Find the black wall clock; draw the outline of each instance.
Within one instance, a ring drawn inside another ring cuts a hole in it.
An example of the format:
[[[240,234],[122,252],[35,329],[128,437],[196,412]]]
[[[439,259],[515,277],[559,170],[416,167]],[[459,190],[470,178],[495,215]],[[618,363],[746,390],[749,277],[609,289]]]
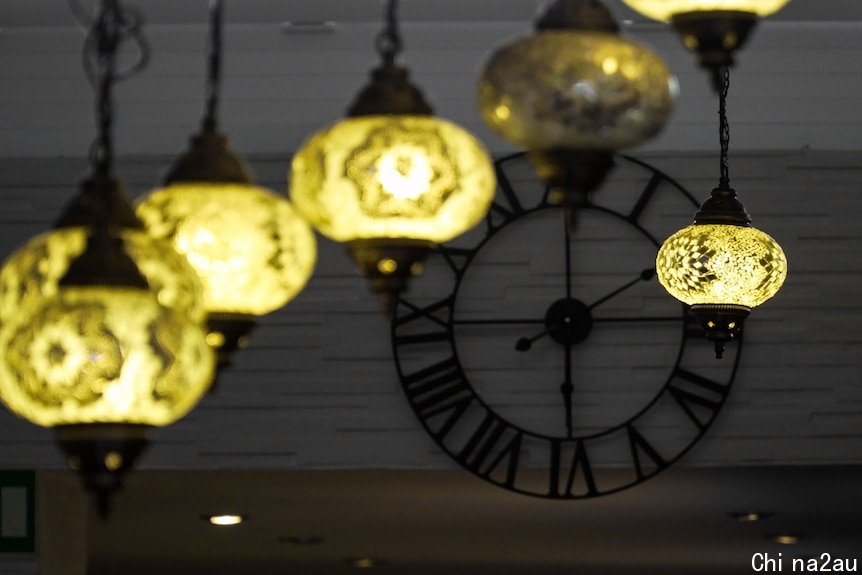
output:
[[[741,345],[720,362],[714,359],[701,329],[685,307],[666,295],[654,276],[655,256],[661,241],[691,215],[698,202],[669,176],[637,159],[621,156],[613,176],[589,205],[579,211],[574,227],[565,226],[562,210],[547,203],[547,190],[536,181],[522,153],[497,160],[498,196],[484,224],[455,243],[442,246],[407,295],[398,300],[392,323],[392,341],[399,379],[412,409],[439,447],[463,468],[492,483],[514,492],[555,499],[575,499],[613,493],[643,482],[676,462],[703,436],[723,406],[738,368]]]

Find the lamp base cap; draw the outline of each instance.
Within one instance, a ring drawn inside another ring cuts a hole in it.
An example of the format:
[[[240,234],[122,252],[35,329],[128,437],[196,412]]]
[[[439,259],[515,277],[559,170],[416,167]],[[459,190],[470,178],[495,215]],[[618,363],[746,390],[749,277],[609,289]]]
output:
[[[104,520],[110,513],[110,497],[122,487],[126,472],[132,469],[137,458],[148,446],[147,432],[150,426],[135,424],[105,424],[76,424],[55,426],[54,430],[60,445],[66,456],[70,468],[81,473],[85,488],[94,495],[98,513]]]
[[[357,272],[368,279],[370,290],[379,295],[385,312],[391,316],[397,296],[407,289],[408,280],[422,272],[424,262],[435,247],[435,242],[405,238],[368,238],[346,242],[346,248],[357,267]]]
[[[698,11],[674,15],[671,19],[671,24],[677,32],[686,48],[695,53],[701,66],[711,71],[714,88],[718,91],[721,84],[719,73],[721,67],[734,65],[733,53],[744,45],[758,21],[757,14],[750,12],[726,10],[717,10],[713,11]]]
[[[207,321],[208,343],[211,335],[214,340],[210,345],[216,352],[217,356],[218,368],[222,369],[230,366],[232,357],[235,352],[248,346],[249,336],[256,326],[256,316],[247,314],[235,313],[223,313],[218,312],[207,315]]]
[[[699,325],[704,329],[707,340],[715,344],[716,358],[722,359],[726,343],[738,339],[742,333],[744,321],[750,313],[751,308],[742,305],[730,304],[695,304],[690,307],[691,312],[697,320]]]
[[[191,137],[189,148],[181,154],[169,169],[163,183],[165,187],[172,184],[193,183],[254,185],[254,179],[248,166],[241,157],[231,150],[227,137],[216,131],[214,127],[205,127],[201,132]]]
[[[606,151],[557,149],[531,151],[529,157],[541,181],[550,187],[548,202],[554,205],[577,208],[588,204],[593,192],[599,188],[615,165],[612,153]]]

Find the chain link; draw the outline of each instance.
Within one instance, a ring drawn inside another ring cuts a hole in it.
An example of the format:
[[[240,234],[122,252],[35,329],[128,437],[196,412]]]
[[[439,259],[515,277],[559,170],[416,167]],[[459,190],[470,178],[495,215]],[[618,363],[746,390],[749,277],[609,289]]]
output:
[[[223,0],[210,0],[209,6],[210,22],[208,45],[208,60],[206,93],[205,97],[206,101],[203,123],[204,130],[215,130],[217,126],[217,113],[219,102],[219,96],[221,80],[222,58],[223,43],[222,38]]]
[[[73,15],[81,27],[87,29],[82,58],[85,75],[96,93],[97,137],[90,149],[90,160],[96,176],[107,179],[113,168],[113,146],[112,133],[114,117],[112,95],[114,83],[125,80],[142,70],[149,61],[150,53],[149,45],[143,35],[143,16],[136,10],[124,6],[120,0],[101,0],[97,3],[95,15],[91,17],[77,0],[68,0]],[[125,42],[132,42],[136,52],[131,64],[118,70],[116,64],[117,54]]]
[[[398,6],[398,0],[387,0],[384,12],[385,27],[378,35],[375,42],[376,48],[378,52],[386,63],[394,63],[397,56],[402,50],[403,46],[398,24],[397,14]]]
[[[719,75],[721,83],[719,93],[719,131],[721,151],[720,162],[721,177],[719,186],[723,189],[729,188],[729,161],[728,163],[730,130],[726,112],[726,103],[730,82],[729,66],[722,66],[719,71]]]

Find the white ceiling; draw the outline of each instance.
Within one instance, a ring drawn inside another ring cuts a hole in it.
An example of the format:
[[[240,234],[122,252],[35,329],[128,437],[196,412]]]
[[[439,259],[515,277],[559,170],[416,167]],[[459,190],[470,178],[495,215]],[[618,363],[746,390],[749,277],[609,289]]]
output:
[[[316,21],[359,22],[378,21],[380,17],[382,0],[235,0],[226,3],[229,21],[236,23],[263,23],[287,21]],[[403,0],[401,12],[404,20],[432,22],[485,21],[527,21],[533,16],[543,0],[408,0]],[[61,26],[71,24],[70,13],[66,3],[60,0],[1,0],[0,5],[0,27]],[[795,0],[771,19],[797,21],[837,21],[862,20],[862,4],[856,0]],[[208,0],[139,0],[129,3],[140,7],[152,24],[196,23],[202,20]],[[623,18],[634,18],[634,14],[622,5],[621,0],[609,0],[608,4]],[[84,6],[92,5],[94,0],[77,0]]]
[[[751,560],[755,553],[783,554],[785,574],[794,558],[830,553],[833,558],[858,558],[862,529],[857,510],[862,509],[862,467],[672,469],[661,478],[625,492],[587,501],[554,502],[514,495],[486,485],[464,473],[451,471],[141,472],[130,478],[127,491],[117,496],[112,517],[106,524],[92,515],[89,528],[90,575],[173,573],[185,575],[286,574],[336,575],[349,572],[345,559],[372,556],[384,562],[374,572],[408,575],[468,574],[523,575],[569,575],[580,571],[595,575],[740,575],[752,573]],[[219,512],[248,514],[250,520],[235,528],[213,528],[200,515]],[[773,515],[757,523],[737,523],[729,513],[759,511]],[[804,535],[800,545],[780,546],[768,536],[782,533]]]

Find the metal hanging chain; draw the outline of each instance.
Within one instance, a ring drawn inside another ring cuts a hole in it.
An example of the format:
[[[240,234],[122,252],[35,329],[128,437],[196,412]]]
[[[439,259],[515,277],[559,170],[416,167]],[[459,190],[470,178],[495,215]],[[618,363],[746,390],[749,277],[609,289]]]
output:
[[[217,127],[217,112],[219,103],[222,63],[222,38],[223,4],[222,0],[210,0],[209,7],[210,24],[208,44],[208,61],[206,91],[206,100],[203,127],[204,131],[215,131]]]
[[[96,113],[98,124],[98,135],[92,151],[95,171],[98,177],[107,180],[113,169],[113,112],[112,89],[115,72],[115,57],[119,41],[119,9],[116,0],[105,0],[101,11],[92,29],[91,37],[95,47],[95,78],[96,100]],[[88,58],[86,62],[93,62]],[[90,44],[90,38],[86,44]]]
[[[82,56],[84,71],[96,94],[97,137],[91,148],[90,159],[95,175],[99,178],[108,179],[113,169],[113,121],[114,117],[112,96],[114,84],[132,76],[144,68],[149,60],[150,50],[142,31],[143,19],[138,11],[123,6],[120,0],[100,0],[95,17],[90,18],[77,0],[67,0],[79,25],[88,29]],[[123,44],[130,40],[136,51],[135,57],[129,66],[118,70],[116,65],[117,53]]]
[[[719,70],[720,89],[719,90],[719,131],[721,151],[720,162],[720,168],[721,172],[719,188],[726,189],[730,188],[729,181],[729,170],[728,155],[730,133],[726,110],[726,103],[730,82],[729,66],[722,66]]]
[[[378,35],[375,42],[377,50],[386,64],[394,64],[398,54],[402,51],[403,45],[398,25],[397,13],[398,7],[398,0],[387,0],[384,12],[384,17],[385,27]]]

